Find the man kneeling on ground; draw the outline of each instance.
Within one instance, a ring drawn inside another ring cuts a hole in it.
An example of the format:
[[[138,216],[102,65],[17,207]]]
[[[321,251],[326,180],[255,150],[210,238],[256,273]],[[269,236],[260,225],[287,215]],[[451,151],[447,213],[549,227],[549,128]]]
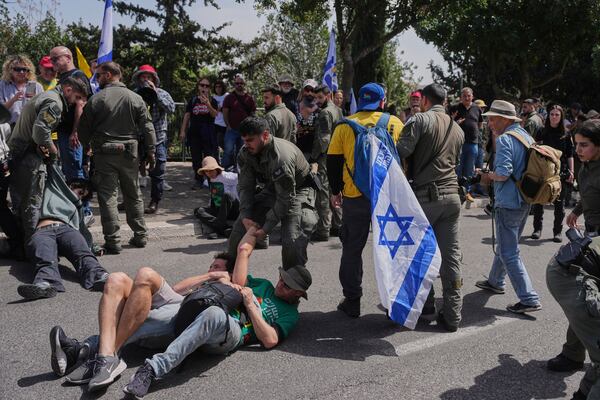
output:
[[[126,363],[117,356],[117,351],[125,344],[148,338],[172,341],[163,353],[156,354],[141,366],[123,391],[140,399],[144,396],[155,379],[161,378],[178,365],[190,354],[201,346],[204,351],[215,354],[228,354],[241,345],[260,343],[267,349],[274,347],[291,332],[298,320],[298,306],[300,297],[306,297],[306,291],[312,282],[309,271],[302,266],[280,271],[280,278],[275,288],[268,280],[255,278],[248,274],[248,262],[256,241],[255,228],[250,228],[240,243],[231,282],[243,295],[246,324],[240,324],[241,313],[237,310],[228,315],[219,307],[208,307],[174,340],[174,321],[183,295],[208,279],[205,275],[189,278],[175,285],[166,296],[170,302],[149,312],[152,301],[160,296],[154,296],[160,289],[168,286],[162,277],[149,268],[142,269],[148,283],[144,286],[139,272],[136,281],[129,285],[129,292],[120,296],[110,296],[113,274],[109,277],[100,306],[100,344],[97,355],[67,376],[67,382],[82,384],[88,382],[88,390],[96,390],[112,383],[126,368]],[[92,355],[96,346],[93,339],[83,344],[67,337],[60,327],[55,327],[51,333],[52,360],[53,370],[60,375],[81,359]],[[219,274],[208,272],[223,282],[229,281],[225,273]],[[125,306],[118,307],[125,297]],[[121,274],[118,279],[125,279],[125,275]]]

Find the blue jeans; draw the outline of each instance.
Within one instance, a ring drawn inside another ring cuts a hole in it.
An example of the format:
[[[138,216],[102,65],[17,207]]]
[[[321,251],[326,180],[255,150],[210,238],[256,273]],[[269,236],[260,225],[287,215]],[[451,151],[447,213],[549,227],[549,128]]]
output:
[[[151,180],[151,200],[157,203],[162,199],[163,193],[164,177],[166,168],[167,156],[167,151],[166,144],[163,140],[163,142],[156,145],[155,150],[155,166],[149,173]]]
[[[146,361],[152,366],[157,377],[162,377],[185,360],[188,355],[201,347],[203,352],[213,354],[226,354],[235,350],[241,343],[241,329],[238,321],[224,312],[221,308],[214,306],[208,308],[197,317],[179,336],[175,338],[175,319],[180,307],[179,303],[167,304],[151,310],[147,318],[134,334],[128,338],[124,345],[134,343],[142,344],[146,347],[157,348],[166,348],[165,352],[156,354]],[[99,335],[89,337],[84,341],[90,345],[92,355],[98,352],[99,340]],[[229,330],[225,339],[228,324]]]
[[[76,178],[85,178],[83,167],[83,147],[80,145],[75,148],[71,148],[69,141],[69,134],[61,132],[58,135],[58,139],[61,162],[62,171],[67,181]]]
[[[525,204],[520,209],[495,208],[495,218],[497,242],[496,254],[489,275],[488,282],[493,286],[499,288],[504,288],[505,284],[505,278],[507,274],[516,293],[522,304],[530,306],[539,304],[539,296],[534,290],[530,279],[524,264],[521,258],[518,243],[524,228],[530,209],[529,205]]]
[[[241,343],[241,329],[239,323],[232,317],[227,315],[220,307],[212,306],[203,311],[167,348],[165,352],[156,354],[150,359],[145,360],[152,366],[157,378],[162,377],[179,365],[186,357],[199,348],[204,352],[211,354],[228,354],[237,348]]]
[[[83,147],[80,145],[73,149],[70,145],[69,140],[69,134],[61,132],[58,135],[59,150],[60,154],[61,168],[67,182],[73,179],[85,179],[89,178],[85,174],[83,167],[83,160],[84,156],[83,151]],[[83,203],[84,214],[87,215],[92,213],[89,200],[85,200]]]
[[[478,144],[472,143],[463,144],[460,158],[460,162],[456,169],[456,172],[459,177],[472,177],[475,173],[475,164],[478,156],[479,148]],[[465,186],[467,193],[470,189],[470,184]]]
[[[242,140],[239,131],[229,128],[227,128],[224,139],[224,152],[223,156],[222,165],[225,169],[235,164],[237,154],[242,145]]]
[[[36,230],[27,243],[26,248],[28,257],[34,265],[35,273],[34,284],[46,281],[60,292],[65,291],[58,265],[58,256],[60,255],[68,259],[73,265],[79,277],[80,283],[85,289],[91,289],[95,280],[99,279],[107,271],[103,268],[90,250],[88,245],[82,234],[67,224],[49,225]]]

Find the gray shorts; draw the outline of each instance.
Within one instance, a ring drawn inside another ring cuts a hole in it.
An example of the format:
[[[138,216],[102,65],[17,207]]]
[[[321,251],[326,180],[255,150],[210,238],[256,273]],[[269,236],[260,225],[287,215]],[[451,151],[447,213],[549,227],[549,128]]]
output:
[[[171,286],[170,286],[163,277],[161,288],[152,296],[151,309],[156,309],[168,304],[177,304],[181,303],[184,297],[173,290]]]

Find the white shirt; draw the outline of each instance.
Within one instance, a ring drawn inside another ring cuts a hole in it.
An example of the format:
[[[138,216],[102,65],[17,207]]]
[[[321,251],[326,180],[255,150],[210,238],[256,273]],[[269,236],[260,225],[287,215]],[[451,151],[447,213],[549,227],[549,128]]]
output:
[[[214,120],[215,125],[220,125],[218,126],[226,127],[226,126],[222,112],[223,111],[219,111]],[[224,100],[228,93],[226,93],[220,96],[214,95],[213,94],[213,98],[217,101],[219,110],[222,108]]]

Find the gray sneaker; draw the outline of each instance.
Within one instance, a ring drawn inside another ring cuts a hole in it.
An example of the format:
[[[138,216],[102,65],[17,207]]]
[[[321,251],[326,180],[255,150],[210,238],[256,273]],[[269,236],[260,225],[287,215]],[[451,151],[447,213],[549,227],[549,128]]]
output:
[[[93,375],[88,384],[88,391],[95,391],[103,388],[111,384],[127,367],[126,363],[118,357],[114,356],[103,356],[97,355],[94,367]]]
[[[89,382],[93,376],[94,369],[96,362],[96,358],[94,357],[87,360],[87,361],[80,365],[76,368],[65,378],[65,382],[70,384],[77,385],[81,385],[85,384]]]
[[[164,182],[163,180],[163,190],[166,191],[172,191],[173,189],[173,187],[167,183],[166,179]]]

